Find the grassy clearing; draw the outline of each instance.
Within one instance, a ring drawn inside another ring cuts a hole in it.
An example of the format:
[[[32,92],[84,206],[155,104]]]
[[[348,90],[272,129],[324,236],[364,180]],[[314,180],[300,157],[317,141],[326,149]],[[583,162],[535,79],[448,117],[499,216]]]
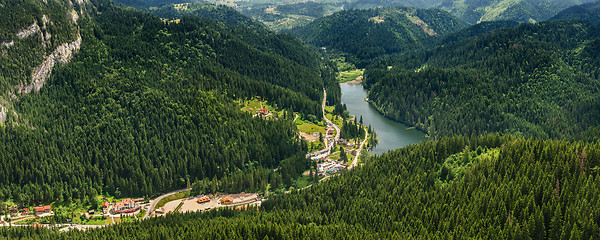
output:
[[[146,212],[146,210],[142,209],[136,216],[141,219],[145,214]]]
[[[164,206],[168,202],[180,199],[189,197],[190,191],[184,191],[179,193],[171,195],[170,195],[162,199],[157,203],[156,208],[159,208]]]
[[[315,132],[319,132],[323,134],[324,135],[326,134],[325,127],[325,126],[315,124],[311,122],[303,120],[299,118],[297,118],[295,123],[297,126],[298,130],[304,132],[308,134],[312,134]]]
[[[181,202],[180,202],[176,208],[175,208],[173,212],[175,213],[178,212],[184,203],[183,201]]]
[[[336,77],[339,82],[342,83],[343,83],[354,80],[360,76],[362,76],[364,71],[364,69],[353,69],[355,70],[351,70],[339,72],[338,76]]]
[[[332,113],[335,109],[335,107],[333,106],[325,106],[325,112],[328,113]]]
[[[324,148],[325,146],[326,145],[322,142],[319,142],[318,140],[316,141],[308,144],[309,149],[308,152],[312,152],[320,150]]]
[[[84,221],[83,221],[79,224],[90,225],[105,225],[107,222],[105,217],[92,217],[91,219]],[[112,221],[111,222],[112,224]]]
[[[347,153],[347,161],[346,163],[349,167],[351,163],[352,163],[355,156],[349,153]]]
[[[279,109],[275,106],[270,105],[267,101],[260,101],[259,99],[253,98],[249,100],[237,100],[240,105],[243,112],[247,112],[253,114],[253,115],[257,113],[259,109],[264,108],[268,110],[275,117],[283,116],[284,115],[284,111],[283,109]]]
[[[303,188],[313,183],[313,181],[311,181],[311,176],[306,175],[302,175],[297,179],[296,180],[293,185],[294,188],[299,189]]]

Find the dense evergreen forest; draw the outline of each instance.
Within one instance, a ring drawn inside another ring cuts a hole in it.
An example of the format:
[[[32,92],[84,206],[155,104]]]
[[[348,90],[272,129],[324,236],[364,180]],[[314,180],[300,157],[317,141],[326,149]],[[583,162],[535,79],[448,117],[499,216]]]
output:
[[[9,108],[6,100],[14,86],[19,84],[28,83],[34,68],[42,63],[43,58],[62,44],[73,41],[77,38],[77,25],[71,20],[74,15],[85,15],[87,11],[84,11],[87,5],[69,6],[70,0],[62,0],[52,1],[47,4],[42,4],[38,1],[27,1],[0,1],[0,15],[2,19],[0,23],[0,105]]]
[[[184,16],[188,15],[214,19],[218,21],[237,26],[264,28],[264,25],[245,16],[235,10],[235,9],[221,5],[210,4],[202,2],[190,2],[192,3],[177,4],[179,5],[171,4],[165,5],[159,8],[153,9],[149,11],[153,14],[162,18],[175,19],[181,18]]]
[[[364,76],[370,102],[383,114],[428,132],[433,140],[391,151],[382,155],[363,157],[363,164],[301,190],[273,194],[257,208],[250,206],[247,210],[215,209],[201,213],[175,214],[84,231],[61,231],[30,227],[0,227],[0,239],[462,239],[600,239],[600,81],[600,27],[592,21],[566,20],[517,25],[513,22],[486,22],[462,29],[467,24],[440,11],[403,8],[345,11],[317,21],[312,33],[296,29],[311,44],[345,52],[352,63],[367,67]],[[0,0],[0,4],[34,16],[16,16],[20,23],[0,23],[0,44],[15,40],[14,46],[0,45],[0,104],[10,107],[5,121],[0,121],[0,201],[7,199],[21,205],[81,203],[100,193],[117,196],[148,196],[191,185],[193,195],[220,192],[262,191],[288,185],[305,170],[314,166],[314,162],[305,158],[308,146],[296,135],[294,112],[306,119],[322,120],[321,103],[324,88],[334,112],[348,114],[341,102],[335,64],[314,52],[291,34],[277,34],[226,7],[193,3],[183,10],[172,5],[150,9],[173,0],[123,1],[159,15],[119,6],[107,0],[93,0],[87,3],[48,0],[49,4],[27,0],[12,6]],[[81,47],[68,64],[57,64],[42,91],[15,94],[15,84],[28,84],[32,69],[43,61],[38,59],[59,45],[82,36]],[[240,110],[240,101],[257,97],[284,111],[268,121]],[[340,134],[347,140],[365,135],[361,117],[343,121]],[[15,31],[52,19],[41,32],[23,39],[15,38]],[[397,1],[359,0],[352,3],[401,2]],[[79,12],[80,18],[64,17],[66,13]],[[46,31],[55,39],[49,47]],[[433,0],[409,1],[432,5]]]
[[[598,91],[600,82],[598,42],[600,38],[598,26],[586,22],[572,20],[543,22],[538,24],[524,24],[510,28],[504,28],[482,35],[464,39],[423,52],[405,55],[365,71],[366,86],[370,88],[369,98],[374,106],[386,116],[417,127],[435,137],[457,134],[475,134],[489,132],[511,133],[516,135],[544,138],[571,138],[589,128],[600,124],[598,116],[600,109]],[[389,71],[388,64],[393,66]]]
[[[1,228],[0,235],[8,238],[65,239],[83,238],[100,239],[175,238],[294,239],[320,239],[359,238],[370,239],[431,238],[536,239],[600,239],[599,180],[600,147],[598,143],[569,142],[554,140],[525,139],[493,134],[476,137],[450,137],[406,147],[371,159],[363,166],[318,184],[308,189],[278,196],[263,203],[259,211],[251,210],[245,211],[223,210],[191,214],[176,214],[137,223],[125,224],[83,232],[53,233],[47,230],[28,228]]]
[[[359,67],[363,67],[370,63],[372,59],[387,54],[400,53],[424,48],[442,36],[467,26],[465,22],[443,11],[434,9],[419,9],[404,7],[391,7],[389,8],[379,8],[363,10],[352,10],[342,11],[326,17],[318,19],[304,27],[295,28],[290,31],[306,42],[317,47],[325,47],[329,50],[336,50],[347,54],[346,59]]]
[[[276,34],[265,29],[231,25],[213,20],[192,16],[184,17],[177,22],[165,21],[146,13],[114,6],[110,1],[94,1],[92,16],[78,21],[82,42],[81,48],[69,64],[55,68],[51,77],[39,93],[21,94],[12,101],[15,110],[0,127],[0,199],[11,199],[20,204],[59,203],[78,199],[85,200],[94,194],[105,193],[118,196],[147,196],[186,186],[187,181],[212,179],[219,191],[254,191],[264,187],[268,182],[289,184],[290,180],[311,164],[303,158],[308,147],[299,140],[292,123],[294,111],[308,118],[322,119],[321,102],[324,87],[335,88],[333,70],[319,60],[316,55],[293,36]],[[266,121],[241,112],[237,100],[257,96],[286,111],[274,121]],[[330,102],[339,101],[339,95],[332,91]],[[268,171],[275,168],[284,169],[278,172]]]
[[[552,20],[571,19],[577,19],[589,21],[593,24],[600,24],[600,2],[590,3],[586,4],[578,5],[571,7],[562,11],[552,18]]]

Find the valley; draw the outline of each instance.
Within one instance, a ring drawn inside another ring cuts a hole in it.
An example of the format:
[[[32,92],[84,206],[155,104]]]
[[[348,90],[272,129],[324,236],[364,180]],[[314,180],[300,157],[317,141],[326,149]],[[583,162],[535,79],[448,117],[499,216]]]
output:
[[[558,1],[454,0],[234,1],[150,0],[31,0],[0,2],[0,233],[0,239],[498,239],[600,239],[600,67],[600,3],[581,0]]]

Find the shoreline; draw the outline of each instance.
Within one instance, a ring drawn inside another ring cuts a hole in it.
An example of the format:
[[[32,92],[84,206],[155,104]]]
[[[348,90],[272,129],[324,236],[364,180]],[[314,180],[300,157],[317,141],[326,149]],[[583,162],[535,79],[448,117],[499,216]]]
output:
[[[363,76],[360,76],[358,77],[354,80],[349,81],[341,83],[340,82],[340,86],[342,84],[354,85],[358,85],[362,83],[363,81]]]

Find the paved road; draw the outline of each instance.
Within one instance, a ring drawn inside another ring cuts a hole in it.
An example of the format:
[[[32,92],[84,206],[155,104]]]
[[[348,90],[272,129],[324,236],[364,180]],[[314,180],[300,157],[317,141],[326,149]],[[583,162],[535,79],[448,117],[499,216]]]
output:
[[[324,90],[324,97],[322,103],[322,112],[324,120],[329,124],[334,127],[336,134],[333,138],[334,143],[338,141],[340,137],[340,128],[327,118],[325,114],[326,98],[327,97],[325,89]],[[313,157],[320,158],[325,157],[331,154],[331,150],[329,144],[329,137],[326,137],[325,144],[325,148],[311,153],[309,153],[305,156],[309,157]],[[317,155],[311,155],[316,153],[317,152],[322,152],[321,154]]]
[[[348,169],[352,169],[352,168],[357,166],[359,157],[362,151],[363,147],[366,143],[368,139],[369,134],[366,130],[365,133],[365,138],[361,143],[356,155],[353,161],[348,168]]]
[[[182,189],[170,192],[162,195],[154,199],[150,204],[146,213],[142,219],[146,219],[150,217],[154,211],[155,208],[158,202],[165,197],[169,196],[170,195],[182,192],[187,190],[187,188],[183,188],[185,189]]]
[[[322,105],[322,111],[323,117],[326,121],[328,123],[332,125],[335,129],[336,134],[334,137],[334,142],[336,142],[339,140],[340,136],[340,131],[339,127],[326,117],[325,110],[327,94],[325,88],[324,91],[324,95]],[[326,141],[326,148],[328,148],[328,141]]]

